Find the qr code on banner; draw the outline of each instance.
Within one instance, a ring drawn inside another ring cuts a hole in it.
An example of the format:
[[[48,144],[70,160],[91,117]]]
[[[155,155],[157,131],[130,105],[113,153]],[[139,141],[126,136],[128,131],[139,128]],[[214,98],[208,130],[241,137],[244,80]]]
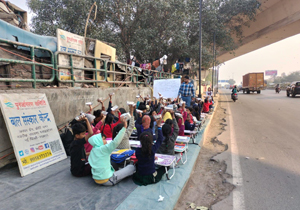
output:
[[[60,140],[56,140],[56,141],[49,142],[49,144],[51,148],[52,153],[54,153],[58,151],[62,150],[61,143],[60,145]]]

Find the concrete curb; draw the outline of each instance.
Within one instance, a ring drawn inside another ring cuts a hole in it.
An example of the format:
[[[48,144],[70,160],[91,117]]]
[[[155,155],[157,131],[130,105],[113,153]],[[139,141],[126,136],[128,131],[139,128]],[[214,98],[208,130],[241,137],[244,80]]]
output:
[[[216,110],[219,104],[218,100],[215,104],[214,110],[209,120],[209,122],[206,127],[206,128],[202,137],[202,139],[199,144],[201,148],[203,145],[204,141],[206,138],[208,132],[210,128],[211,121],[213,120],[215,114],[215,110]]]
[[[212,114],[207,125],[206,125],[204,133],[203,133],[200,141],[198,145],[200,146],[200,149],[198,154],[197,157],[198,158],[199,155],[201,151],[201,147],[203,146],[204,142],[204,141],[206,138],[208,132],[210,128],[211,122],[214,116],[215,112],[216,108],[217,110],[218,104],[218,100],[215,104],[214,112]],[[190,177],[186,180],[186,181],[182,189],[184,189],[185,188],[188,181],[189,181]],[[197,160],[194,163],[192,170],[193,172],[196,165],[196,162]],[[178,198],[179,198],[180,198],[181,195],[183,190],[182,190]],[[178,201],[178,199],[177,200],[174,206],[173,205],[173,209]]]

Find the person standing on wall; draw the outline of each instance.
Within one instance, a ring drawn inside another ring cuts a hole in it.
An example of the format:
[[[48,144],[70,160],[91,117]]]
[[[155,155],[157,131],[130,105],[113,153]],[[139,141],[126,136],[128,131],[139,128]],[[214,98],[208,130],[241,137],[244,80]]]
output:
[[[190,76],[186,76],[184,77],[184,81],[181,85],[178,94],[178,100],[180,95],[181,95],[182,100],[186,102],[186,106],[189,107],[190,107],[192,99],[193,99],[194,101],[195,95],[194,85],[190,82],[189,77]]]

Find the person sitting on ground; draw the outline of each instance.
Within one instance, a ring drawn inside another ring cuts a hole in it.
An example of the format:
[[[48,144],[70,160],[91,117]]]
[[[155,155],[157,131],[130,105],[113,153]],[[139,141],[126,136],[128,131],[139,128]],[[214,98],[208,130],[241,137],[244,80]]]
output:
[[[147,108],[145,104],[143,104],[143,103],[139,105],[138,109],[144,112],[143,113],[144,115],[147,111]]]
[[[214,105],[214,101],[212,97],[209,101],[211,103],[212,103],[209,107],[210,109],[214,108],[213,105]]]
[[[110,155],[117,147],[121,142],[126,132],[127,122],[123,117],[121,121],[124,126],[119,132],[117,136],[113,140],[111,143],[107,144],[106,140],[103,140],[101,134],[94,135],[89,139],[89,143],[93,146],[93,148],[90,153],[89,162],[92,168],[92,173],[94,181],[98,184],[105,186],[113,186],[115,185],[125,178],[132,175],[135,171],[135,165],[129,165],[119,171],[115,171],[111,164]]]
[[[109,94],[109,98],[110,98],[108,107],[107,111],[109,115],[110,114],[112,115],[114,119],[113,118],[113,123],[115,123],[119,121],[120,115],[118,117],[115,116],[116,112],[118,112],[120,114],[119,109],[118,109],[114,111],[112,109],[112,98],[113,94]]]
[[[192,115],[195,116],[198,121],[200,121],[200,111],[198,106],[195,106],[193,110]]]
[[[100,133],[100,129],[104,122],[106,118],[106,116],[103,116],[101,121],[98,122],[95,126],[95,127],[92,125],[90,119],[89,121],[91,125],[93,131],[93,135],[98,134]],[[88,153],[91,151],[92,147],[89,143],[88,141],[87,141],[84,146],[85,148],[86,153],[90,154]],[[87,119],[88,118],[90,117],[89,114],[86,114]]]
[[[138,112],[136,112],[136,123],[138,124],[142,124],[142,120],[143,116],[147,115],[147,110],[146,106],[142,103],[141,103],[138,108],[138,110],[142,111],[142,113]]]
[[[103,101],[98,99],[97,100],[99,103],[100,104],[102,105],[102,108],[94,111],[93,114],[95,117],[94,121],[94,125],[96,125],[100,120],[101,122],[101,120],[103,116],[102,111],[105,111],[105,106],[104,108]],[[90,111],[91,111],[94,109],[90,106],[91,107]],[[97,104],[96,108],[98,106]]]
[[[193,109],[195,109],[195,107],[199,107],[198,108],[200,114],[202,109],[203,103],[201,98],[196,98],[196,100],[194,104],[193,105]]]
[[[186,109],[187,115],[188,118],[189,116],[189,123],[193,124],[194,123],[193,118],[192,111],[193,113],[193,108],[189,107]]]
[[[135,153],[138,160],[136,173],[134,173],[133,178],[134,183],[141,186],[142,185],[146,186],[147,185],[156,183],[160,181],[162,177],[165,173],[165,168],[161,167],[156,170],[155,165],[155,154],[159,147],[160,147],[163,140],[163,137],[161,125],[161,121],[162,119],[161,118],[157,121],[158,125],[158,137],[156,142],[154,143],[153,139],[153,135],[149,132],[145,132],[141,134],[140,138],[141,142],[141,148],[137,148]]]
[[[151,126],[150,128],[151,120],[150,116],[146,115],[144,115],[142,119],[142,124],[138,124],[136,121],[135,126],[137,130],[138,139],[140,140],[140,135],[144,132],[148,132],[153,133]],[[153,139],[156,140],[156,136],[154,136]]]
[[[178,105],[179,106],[178,111],[181,113],[185,110],[186,106],[186,102],[185,101],[181,101]]]
[[[101,133],[105,134],[107,138],[112,138],[113,128],[120,123],[120,116],[121,114],[118,110],[119,116],[119,120],[115,123],[113,123],[113,120],[114,118],[112,114],[107,114],[105,121],[105,122],[101,127],[100,129]]]
[[[162,114],[164,110],[164,106],[165,106],[163,102],[163,98],[159,98],[159,101],[158,106],[156,110],[156,111],[158,114]]]
[[[99,110],[94,111],[93,114],[95,117],[94,122],[95,127],[98,123],[99,122],[103,119],[104,115],[102,114],[102,110],[99,109]]]
[[[87,129],[86,128],[82,123],[77,123],[72,126],[73,136],[74,134],[74,139],[70,146],[70,159],[71,165],[70,169],[73,176],[80,177],[86,176],[91,174],[91,167],[87,161],[84,145],[93,134],[93,132],[90,124],[87,118],[86,117],[82,117],[81,121],[85,121],[87,126]],[[89,130],[88,131],[87,135],[85,130]]]
[[[179,129],[179,134],[177,135],[181,136],[184,136],[185,124],[185,122],[187,117],[187,113],[185,110],[182,114],[182,117],[175,117],[177,118],[177,122]]]
[[[187,117],[185,121],[185,130],[188,130],[193,131],[195,128],[195,123],[193,122],[192,115],[188,113],[187,112]]]
[[[163,122],[165,122],[169,119],[172,119],[172,115],[171,115],[169,110],[164,110],[162,117],[163,115]]]
[[[130,112],[131,118],[130,116],[129,126],[124,128],[128,128],[126,130],[126,132],[121,142],[118,146],[117,149],[131,149],[129,142],[129,138],[131,135],[133,131],[135,125],[134,122],[134,118],[133,114],[134,108],[131,104],[130,107]],[[121,123],[114,127],[113,132],[113,139],[115,139],[117,135],[120,131],[125,125],[122,123]]]
[[[154,110],[152,110],[149,114],[151,120],[150,124],[150,128],[152,128],[153,135],[154,133],[155,135],[155,128],[157,123],[156,122],[155,116],[157,115],[156,111]]]
[[[205,113],[209,113],[210,105],[212,105],[212,102],[208,102],[210,101],[206,98],[203,105],[203,109],[202,112]]]
[[[175,142],[177,138],[179,133],[179,129],[175,116],[174,111],[171,111],[172,119],[173,120],[168,119],[162,128],[162,132],[164,137],[164,139],[161,145],[157,151],[157,153],[170,155],[174,155],[175,154],[174,150]]]

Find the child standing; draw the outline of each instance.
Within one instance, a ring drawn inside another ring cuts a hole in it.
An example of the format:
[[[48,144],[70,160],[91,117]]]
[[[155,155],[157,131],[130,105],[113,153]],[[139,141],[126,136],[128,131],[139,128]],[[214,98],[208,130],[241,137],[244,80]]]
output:
[[[81,177],[86,176],[91,174],[91,168],[88,162],[87,163],[86,152],[84,146],[84,145],[93,134],[93,132],[90,124],[87,118],[82,116],[82,120],[86,122],[88,132],[86,135],[86,127],[81,123],[77,123],[72,126],[73,136],[74,134],[74,139],[70,146],[70,151],[71,171],[72,175],[77,177]]]

